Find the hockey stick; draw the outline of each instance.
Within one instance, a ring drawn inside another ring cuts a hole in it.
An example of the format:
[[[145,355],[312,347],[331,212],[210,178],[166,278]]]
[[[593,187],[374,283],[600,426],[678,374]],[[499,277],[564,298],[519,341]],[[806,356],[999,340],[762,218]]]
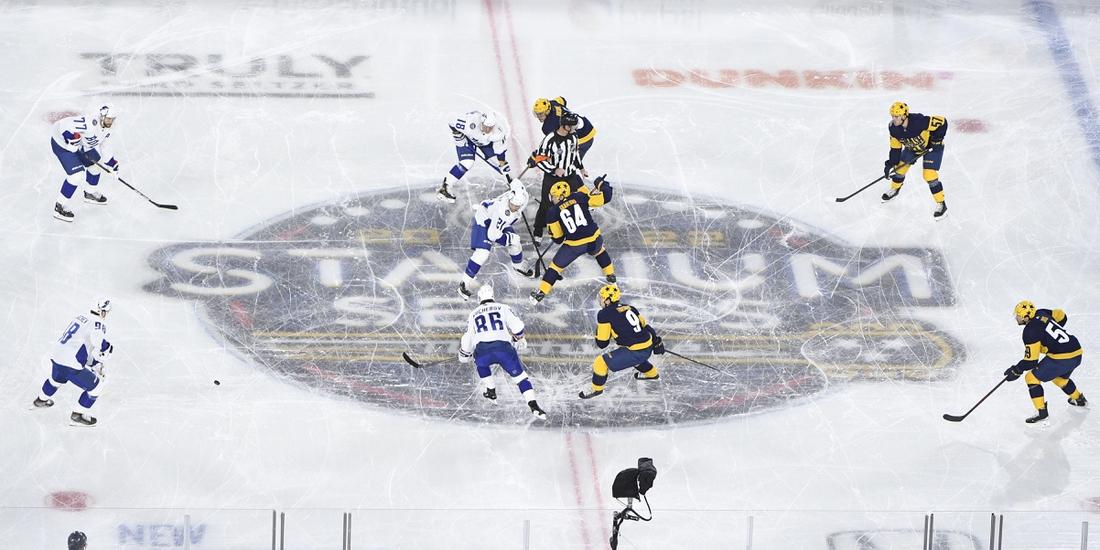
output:
[[[675,352],[666,348],[666,353],[667,353],[680,358],[716,371],[723,374],[727,374],[724,371],[713,366],[707,364],[682,355]]]
[[[951,422],[961,422],[1004,383],[1009,380],[1007,374],[998,384],[969,410],[965,414],[958,416],[947,414],[942,415],[944,419]]]
[[[177,205],[157,203],[128,183],[119,176],[115,171],[108,168],[84,154],[80,153],[84,158],[92,162],[103,170],[110,173],[121,183],[135,192],[158,208],[173,210],[178,210]]]
[[[543,259],[543,253],[540,253],[534,237],[532,229],[524,212],[522,214],[523,220],[531,238],[533,246],[537,256],[537,260],[535,264],[535,268],[533,278],[539,278],[543,270],[545,269]]]
[[[835,199],[836,202],[844,202],[867,189],[873,185],[895,174],[898,167],[894,167],[891,174],[885,174],[882,176],[862,187],[853,193],[844,197],[840,197]],[[913,159],[915,161],[919,156]],[[901,163],[901,165],[905,165],[905,163]]]
[[[406,362],[415,368],[422,368],[446,362],[451,360],[451,358],[447,358],[430,362],[424,363],[420,363],[412,359],[406,352],[402,352],[402,357]]]

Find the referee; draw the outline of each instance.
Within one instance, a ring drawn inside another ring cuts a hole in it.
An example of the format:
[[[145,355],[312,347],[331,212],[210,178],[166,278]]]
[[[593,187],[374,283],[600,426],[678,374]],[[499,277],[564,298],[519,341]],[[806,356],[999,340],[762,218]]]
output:
[[[533,234],[536,247],[540,246],[545,231],[547,211],[551,203],[549,193],[553,184],[559,181],[567,181],[574,192],[585,184],[580,176],[589,176],[583,166],[579,152],[577,138],[574,132],[578,124],[577,114],[565,111],[560,118],[561,124],[557,130],[546,135],[535,152],[528,161],[529,165],[534,165],[544,172],[539,208],[535,216]]]

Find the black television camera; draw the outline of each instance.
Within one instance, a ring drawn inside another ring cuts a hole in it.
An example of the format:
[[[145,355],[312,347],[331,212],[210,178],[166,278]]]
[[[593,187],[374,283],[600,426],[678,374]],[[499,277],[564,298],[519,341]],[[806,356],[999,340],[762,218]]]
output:
[[[644,457],[638,459],[638,468],[629,468],[618,473],[613,483],[612,489],[613,497],[617,499],[626,499],[624,511],[614,513],[612,536],[609,542],[612,550],[617,550],[619,529],[624,520],[636,520],[648,521],[652,520],[652,510],[645,495],[648,490],[652,488],[657,472],[652,459]],[[633,501],[638,499],[645,500],[650,518],[642,517],[632,507]]]

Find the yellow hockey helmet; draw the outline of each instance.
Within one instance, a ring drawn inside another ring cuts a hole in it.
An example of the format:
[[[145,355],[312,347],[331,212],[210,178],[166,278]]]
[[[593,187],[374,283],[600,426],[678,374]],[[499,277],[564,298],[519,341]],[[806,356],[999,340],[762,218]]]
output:
[[[1017,304],[1014,311],[1016,316],[1030,319],[1034,317],[1036,313],[1036,308],[1033,302],[1025,300]]]
[[[563,199],[569,196],[572,192],[569,183],[565,181],[557,181],[551,188],[549,192],[550,196]]]
[[[549,113],[551,108],[549,100],[542,98],[538,98],[535,102],[533,108],[534,114],[540,114]]]
[[[890,109],[890,115],[893,117],[907,117],[910,111],[906,103],[899,102],[895,102]]]
[[[560,104],[563,108],[567,107],[567,102],[565,98],[561,96],[557,97],[553,100]]]
[[[621,296],[620,289],[614,284],[609,284],[600,288],[598,292],[601,301],[608,300],[612,302],[618,302]]]

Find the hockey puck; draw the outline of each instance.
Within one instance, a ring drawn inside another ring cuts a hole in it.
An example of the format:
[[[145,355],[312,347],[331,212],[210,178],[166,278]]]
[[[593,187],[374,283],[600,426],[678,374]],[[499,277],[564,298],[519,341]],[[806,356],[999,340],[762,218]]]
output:
[[[216,380],[214,380],[214,385],[220,385],[220,381]]]

